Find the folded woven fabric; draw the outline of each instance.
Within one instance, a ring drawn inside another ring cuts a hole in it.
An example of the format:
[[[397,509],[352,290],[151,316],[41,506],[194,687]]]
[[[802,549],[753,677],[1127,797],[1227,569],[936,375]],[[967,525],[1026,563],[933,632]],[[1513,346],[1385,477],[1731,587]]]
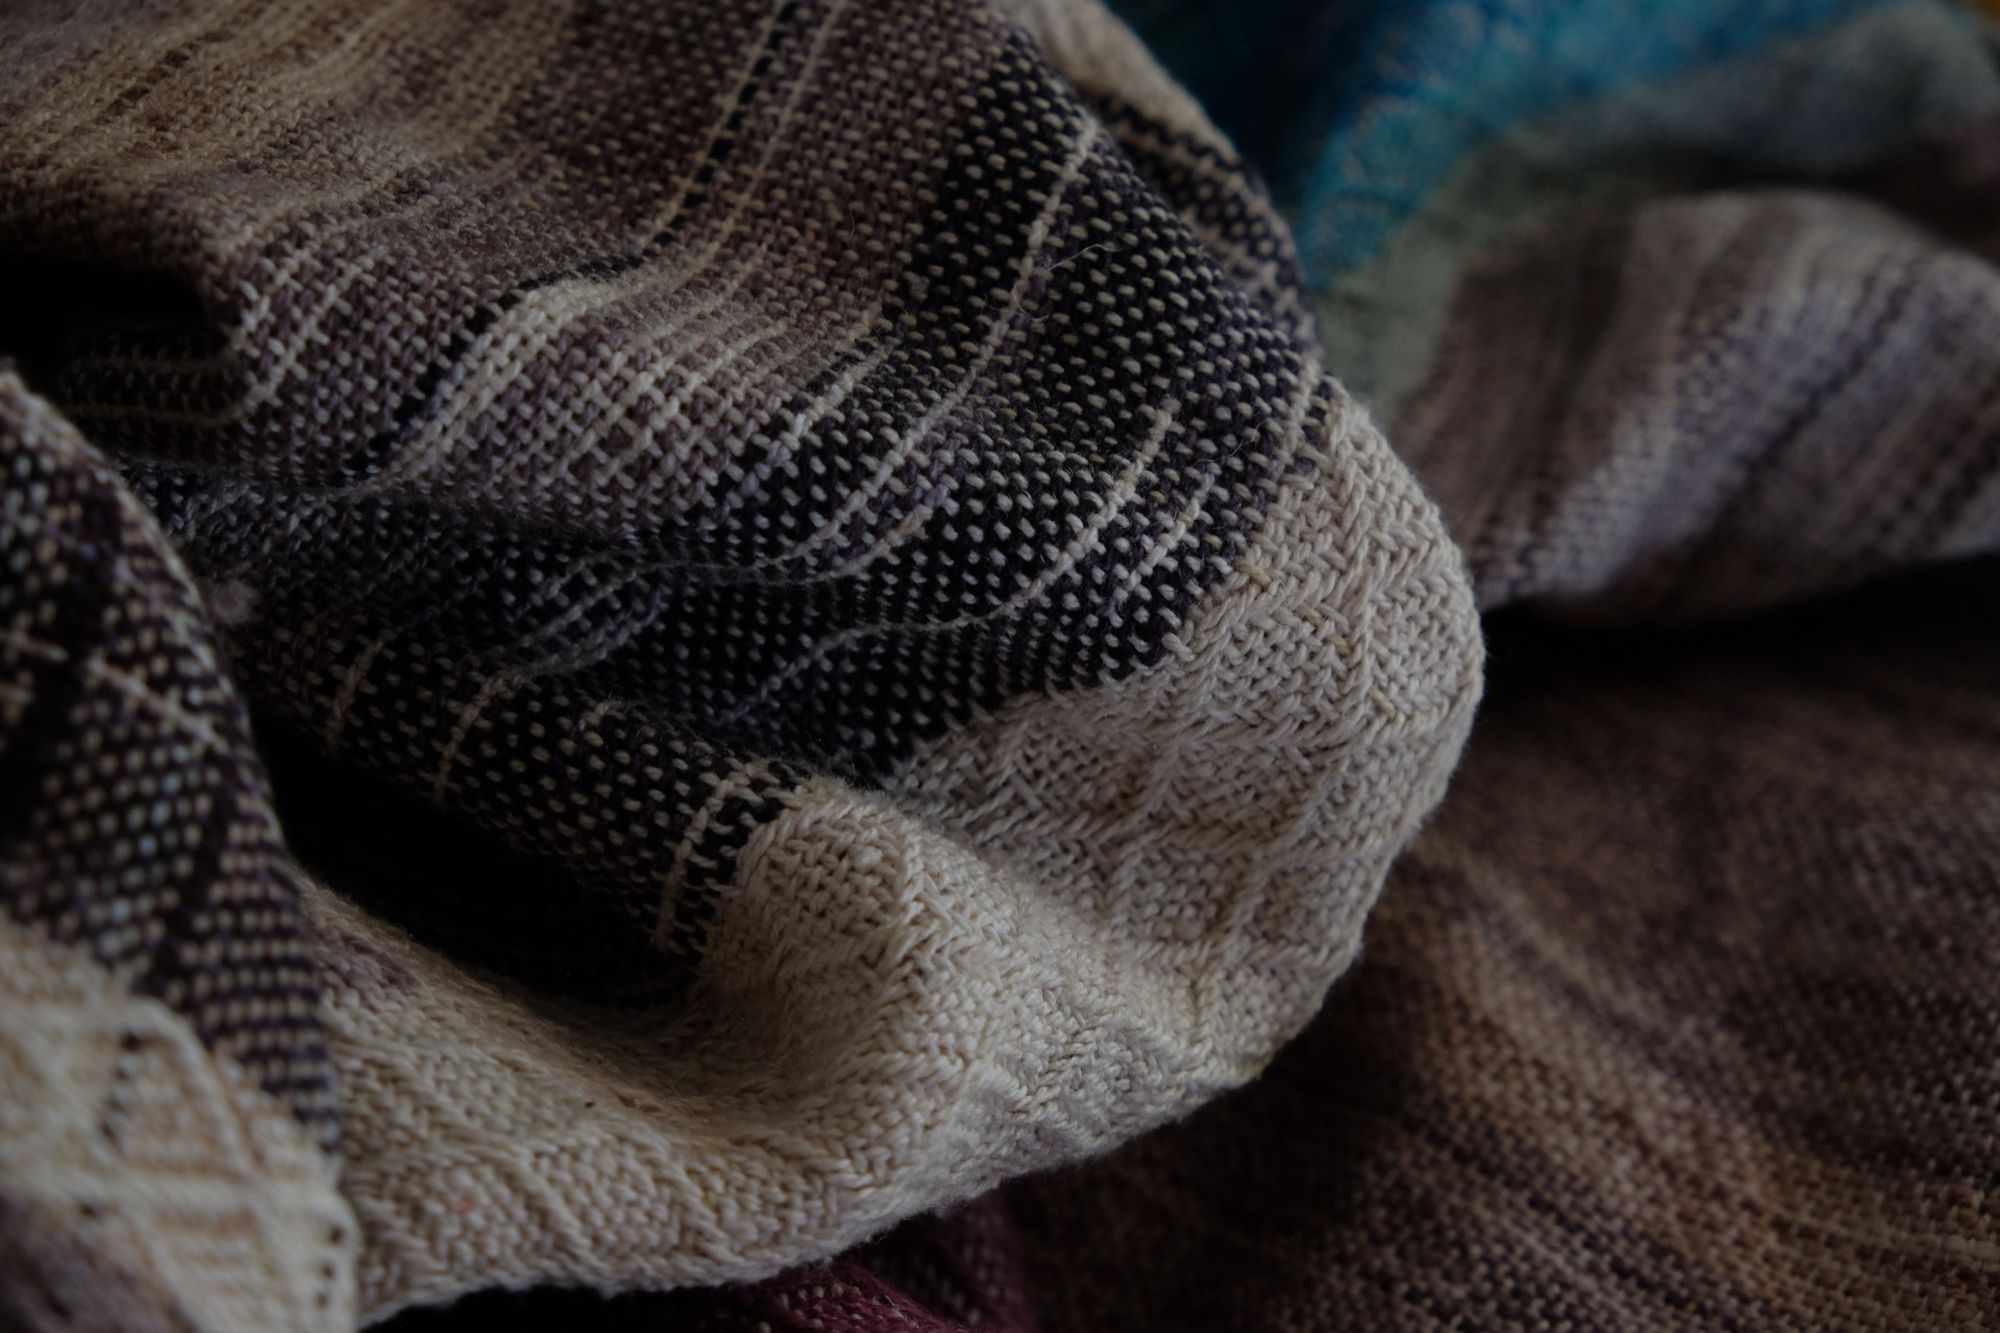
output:
[[[0,405],[0,1311],[31,1326],[328,1328],[488,1285],[665,1286],[762,1276],[1018,1174],[1103,1150],[1256,1073],[1350,962],[1388,863],[1441,793],[1468,727],[1482,660],[1470,589],[1434,508],[1319,360],[1287,238],[1225,141],[1097,7],[847,3],[329,5],[250,3],[13,6],[0,22],[0,257],[8,279]]]
[[[1940,3],[1317,0],[1225,6],[1135,0],[1125,7],[1244,144],[1257,146],[1301,230],[1332,368],[1368,390],[1465,545],[1493,639],[1488,699],[1449,796],[1392,874],[1362,958],[1309,1029],[1255,1085],[1090,1165],[1029,1178],[978,1205],[764,1285],[603,1306],[569,1293],[480,1301],[408,1328],[485,1327],[497,1316],[714,1330],[1116,1330],[2000,1328],[2000,561],[2000,45],[1965,12]]]

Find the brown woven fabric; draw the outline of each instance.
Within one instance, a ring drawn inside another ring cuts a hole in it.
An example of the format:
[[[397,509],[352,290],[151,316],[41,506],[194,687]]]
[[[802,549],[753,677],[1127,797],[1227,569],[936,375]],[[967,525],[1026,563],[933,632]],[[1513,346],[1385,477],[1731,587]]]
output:
[[[1449,798],[1393,874],[1359,963],[1310,1029],[1255,1086],[1086,1170],[1031,1182],[1011,1194],[1030,1248],[1029,1282],[1046,1329],[1610,1328],[2000,1328],[2000,565],[2000,120],[1943,133],[1904,157],[1795,188],[1677,193],[1554,219],[1497,247],[1465,279],[1426,382],[1393,429],[1458,526],[1483,601],[1517,607],[1490,617],[1489,693]],[[1889,585],[1827,594],[1888,570]]]
[[[2000,1211],[1993,1192],[2000,1107],[2000,786],[2000,637],[1992,629],[1997,570],[1984,567],[1745,626],[1684,635],[1594,638],[1513,625],[1497,630],[1491,697],[1445,810],[1398,868],[1369,929],[1367,953],[1318,1020],[1254,1087],[1089,1169],[1036,1182],[1013,1196],[1031,1245],[1030,1284],[1046,1329],[1619,1328],[1966,1329],[2000,1322]]]

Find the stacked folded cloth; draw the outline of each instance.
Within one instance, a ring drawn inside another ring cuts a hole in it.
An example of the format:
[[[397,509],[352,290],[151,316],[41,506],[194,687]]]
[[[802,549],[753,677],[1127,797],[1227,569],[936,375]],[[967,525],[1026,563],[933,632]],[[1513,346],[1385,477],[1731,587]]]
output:
[[[940,1330],[1960,1326],[2000,1320],[2000,564],[2000,44],[1972,9],[1938,0],[1411,0],[1124,6],[1185,86],[1095,0],[423,3],[213,2],[15,6],[0,18],[0,1324],[4,1326]]]

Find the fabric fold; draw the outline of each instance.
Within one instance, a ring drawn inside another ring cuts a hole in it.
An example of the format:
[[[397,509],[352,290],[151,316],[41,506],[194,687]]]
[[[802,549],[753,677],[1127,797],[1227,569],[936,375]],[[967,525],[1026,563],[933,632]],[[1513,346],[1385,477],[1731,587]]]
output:
[[[1481,646],[1468,582],[1433,506],[1317,356],[1289,240],[1238,156],[1100,8],[780,1],[708,5],[109,6],[72,16],[8,15],[0,90],[0,246],[22,291],[64,307],[59,321],[19,304],[5,335],[35,386],[118,467],[201,587],[199,618],[250,706],[287,840],[311,874],[301,892],[338,1094],[343,1192],[360,1224],[353,1297],[366,1317],[492,1285],[670,1286],[764,1276],[1030,1171],[1103,1151],[1251,1077],[1306,1020],[1353,955],[1387,865],[1443,791],[1479,693]]]

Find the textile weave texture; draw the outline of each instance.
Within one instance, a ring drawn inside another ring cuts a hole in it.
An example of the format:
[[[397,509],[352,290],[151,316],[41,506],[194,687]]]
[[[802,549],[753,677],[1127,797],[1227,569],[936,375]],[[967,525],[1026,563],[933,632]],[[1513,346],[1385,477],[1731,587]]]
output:
[[[1467,582],[1433,506],[1318,359],[1286,234],[1226,143],[1101,10],[784,2],[698,5],[115,5],[9,10],[0,83],[0,240],[15,291],[5,378],[5,909],[21,1004],[5,1051],[9,1135],[0,1187],[30,1277],[8,1291],[22,1318],[330,1326],[492,1285],[676,1286],[764,1275],[1023,1173],[1101,1151],[1255,1074],[1350,961],[1389,861],[1442,791],[1478,695],[1481,646]],[[119,1129],[123,1105],[215,1123],[217,1142],[180,1151]]]
[[[2000,1327],[2000,107],[2000,52],[1990,22],[1947,0],[1488,0],[1120,5],[1200,103],[1096,0],[715,0],[709,3],[110,0],[0,11],[0,1229],[0,1324],[33,1328],[674,1327],[720,1330]]]

